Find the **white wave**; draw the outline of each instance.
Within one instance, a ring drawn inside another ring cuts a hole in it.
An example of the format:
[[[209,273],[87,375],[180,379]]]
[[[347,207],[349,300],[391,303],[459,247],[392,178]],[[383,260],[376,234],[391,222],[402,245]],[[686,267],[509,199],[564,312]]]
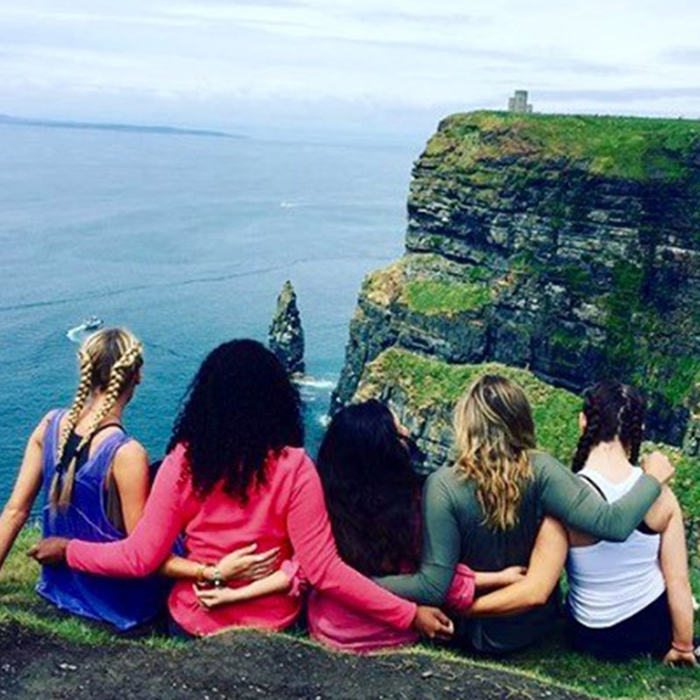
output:
[[[309,376],[305,376],[295,381],[297,384],[303,387],[307,387],[311,389],[324,390],[330,390],[334,389],[338,381],[334,379],[319,379]]]
[[[330,423],[330,416],[327,414],[323,414],[318,417],[318,423],[324,428],[328,427]]]
[[[302,204],[297,202],[291,202],[283,201],[279,204],[281,208],[296,208],[302,206]]]

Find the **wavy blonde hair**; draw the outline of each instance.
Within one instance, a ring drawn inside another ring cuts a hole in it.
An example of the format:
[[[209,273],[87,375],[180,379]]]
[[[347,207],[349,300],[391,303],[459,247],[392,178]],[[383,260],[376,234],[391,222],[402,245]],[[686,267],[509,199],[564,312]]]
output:
[[[57,465],[63,459],[68,440],[78,424],[89,398],[97,392],[101,392],[98,408],[63,475],[57,470],[53,478],[49,494],[49,502],[52,509],[65,509],[70,505],[77,467],[77,455],[89,441],[102,422],[110,413],[121,396],[135,386],[139,370],[143,363],[143,347],[139,340],[127,329],[104,329],[90,336],[78,351],[80,378],[77,390],[60,436],[57,458]]]
[[[528,451],[536,446],[535,427],[529,402],[523,390],[516,384],[499,375],[484,375],[471,386],[458,402],[455,410],[454,423],[458,455],[456,467],[463,476],[475,483],[478,500],[485,515],[486,524],[494,529],[507,530],[517,525],[520,505],[525,484],[532,478],[532,468]]]

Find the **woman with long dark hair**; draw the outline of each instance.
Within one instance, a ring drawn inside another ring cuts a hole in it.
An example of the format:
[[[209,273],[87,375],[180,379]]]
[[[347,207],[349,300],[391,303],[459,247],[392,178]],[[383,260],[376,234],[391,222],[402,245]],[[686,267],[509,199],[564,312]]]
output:
[[[420,562],[420,494],[422,481],[413,470],[405,432],[389,409],[376,399],[344,407],[332,419],[319,451],[318,466],[333,531],[341,557],[348,564],[368,577],[414,572]],[[349,606],[334,596],[313,588],[308,597],[308,624],[311,636],[333,648],[363,653],[416,643],[418,637],[414,632],[396,630],[389,625]],[[200,600],[209,607],[235,602],[275,590],[299,593],[307,588],[303,569],[294,561],[284,563],[280,572],[244,588],[219,590],[203,589],[197,593]],[[445,604],[452,611],[464,613],[472,603],[476,589],[493,588],[515,582],[523,577],[523,569],[516,566],[501,572],[483,574],[473,572],[463,565],[458,565]]]
[[[314,465],[302,448],[303,434],[299,395],[277,357],[258,342],[239,339],[219,346],[205,359],[192,384],[172,436],[169,453],[159,471],[143,517],[133,533],[121,542],[101,544],[79,541],[45,541],[39,548],[39,557],[53,562],[64,557],[71,568],[109,576],[147,576],[167,558],[175,538],[182,532],[189,560],[199,561],[202,573],[226,554],[254,541],[261,550],[279,548],[281,558],[297,557],[312,585],[402,631],[413,627],[431,636],[451,633],[451,624],[439,610],[419,607],[392,595],[343,563],[338,555],[325,506],[322,487]],[[292,624],[301,610],[297,598],[275,593],[209,611],[201,605],[190,582],[178,581],[169,597],[169,611],[175,623],[191,635],[205,636],[228,627],[245,625],[280,630]],[[216,587],[226,585],[214,564],[213,579]]]

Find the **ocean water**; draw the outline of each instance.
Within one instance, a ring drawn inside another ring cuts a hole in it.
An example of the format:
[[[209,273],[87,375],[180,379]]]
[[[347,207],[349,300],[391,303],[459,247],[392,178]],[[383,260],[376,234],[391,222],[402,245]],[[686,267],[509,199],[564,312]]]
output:
[[[202,357],[219,343],[239,336],[265,340],[278,292],[287,277],[295,284],[306,335],[309,381],[304,388],[308,447],[313,454],[322,433],[321,420],[342,364],[349,323],[363,275],[401,255],[405,225],[405,204],[411,165],[423,143],[315,143],[57,130],[33,127],[0,127],[0,336],[0,506],[8,496],[30,431],[47,410],[70,403],[76,380],[75,345],[66,332],[93,313],[111,325],[126,325],[143,339],[146,349],[145,379],[125,417],[129,430],[146,445],[153,459],[162,455],[180,400]]]

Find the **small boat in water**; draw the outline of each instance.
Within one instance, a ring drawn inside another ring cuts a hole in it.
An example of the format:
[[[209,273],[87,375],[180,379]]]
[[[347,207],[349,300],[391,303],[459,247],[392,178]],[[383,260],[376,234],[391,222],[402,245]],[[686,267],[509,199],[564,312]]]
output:
[[[84,331],[90,331],[99,330],[104,325],[104,321],[98,317],[93,315],[85,319],[81,325]]]

